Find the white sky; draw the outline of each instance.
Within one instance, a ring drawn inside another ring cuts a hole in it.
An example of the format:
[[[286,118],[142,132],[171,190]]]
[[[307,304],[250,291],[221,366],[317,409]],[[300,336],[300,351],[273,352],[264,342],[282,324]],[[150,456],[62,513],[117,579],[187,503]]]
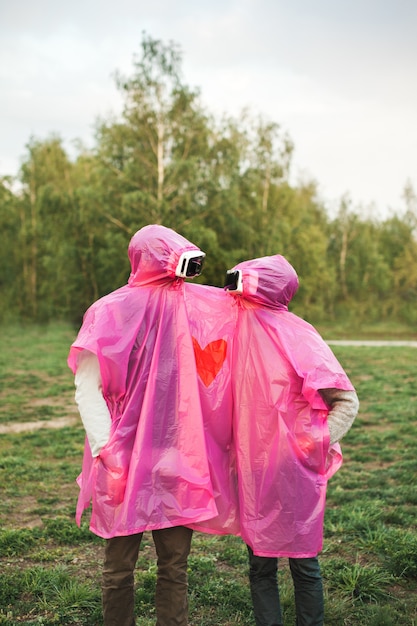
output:
[[[203,102],[211,112],[237,114],[248,105],[253,113],[280,124],[295,143],[291,180],[314,179],[329,210],[348,192],[353,205],[382,218],[404,209],[402,194],[408,180],[417,192],[417,4],[416,0],[207,0],[74,0],[65,3],[54,0],[0,0],[0,175],[16,174],[30,136],[45,140],[52,132],[61,136],[68,151],[76,138],[91,146],[96,118],[121,111],[121,101],[113,77],[115,70],[131,74],[133,54],[139,54],[143,31],[153,38],[178,43],[183,53],[183,80],[189,87],[200,87]]]

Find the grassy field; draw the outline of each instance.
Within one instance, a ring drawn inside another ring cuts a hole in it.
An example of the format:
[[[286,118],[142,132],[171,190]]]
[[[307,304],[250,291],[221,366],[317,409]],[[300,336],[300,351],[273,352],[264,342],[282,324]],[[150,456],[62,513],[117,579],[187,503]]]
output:
[[[78,489],[74,480],[80,471],[84,434],[74,406],[72,375],[66,365],[67,350],[76,332],[62,324],[46,327],[2,327],[2,348],[0,358],[0,624],[101,625],[100,580],[103,542],[89,532],[86,517],[80,530],[73,522]],[[345,464],[329,483],[325,528],[325,544],[321,559],[325,585],[325,625],[388,626],[417,625],[417,352],[415,348],[359,347],[332,346],[334,351],[350,376],[361,400],[360,414],[343,443]],[[254,624],[248,587],[246,550],[238,537],[214,537],[195,533],[189,565],[191,626],[248,626]],[[154,625],[153,595],[156,572],[153,544],[150,536],[145,535],[136,573],[137,585],[137,626]],[[279,572],[280,590],[286,626],[294,623],[293,590],[286,559],[281,559]],[[341,336],[327,328],[324,337],[335,339]],[[380,333],[367,336],[389,339],[390,335]],[[31,430],[25,430],[25,422],[32,422]]]

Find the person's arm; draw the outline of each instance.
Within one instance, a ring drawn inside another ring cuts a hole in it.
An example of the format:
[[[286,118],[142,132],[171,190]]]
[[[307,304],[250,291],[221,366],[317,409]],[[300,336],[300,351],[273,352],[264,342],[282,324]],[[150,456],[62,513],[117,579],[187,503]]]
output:
[[[102,386],[99,363],[96,355],[84,349],[78,356],[77,369],[75,376],[75,399],[86,433],[90,446],[93,458],[98,456],[102,447],[107,443],[110,435],[111,421],[110,413],[106,402],[102,394]]]
[[[328,423],[330,435],[330,443],[333,444],[341,440],[344,435],[348,432],[358,412],[359,406],[359,400],[355,391],[349,391],[333,388],[327,389],[320,389],[319,393],[330,408],[328,416]]]

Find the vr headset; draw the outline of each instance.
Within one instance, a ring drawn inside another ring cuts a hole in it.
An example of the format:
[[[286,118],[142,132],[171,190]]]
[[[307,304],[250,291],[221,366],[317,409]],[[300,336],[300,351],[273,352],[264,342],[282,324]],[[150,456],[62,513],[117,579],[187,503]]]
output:
[[[236,293],[243,293],[242,270],[228,270],[226,274],[226,278],[224,288],[229,291],[232,291]]]
[[[194,250],[188,251],[182,253],[179,259],[175,273],[176,276],[182,278],[186,278],[198,276],[201,274],[205,253],[199,250]]]

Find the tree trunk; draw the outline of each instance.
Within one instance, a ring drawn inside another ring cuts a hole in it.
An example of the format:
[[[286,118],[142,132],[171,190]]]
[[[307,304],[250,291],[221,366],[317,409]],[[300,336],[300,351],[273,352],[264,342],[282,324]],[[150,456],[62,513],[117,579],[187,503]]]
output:
[[[32,159],[31,167],[30,196],[31,235],[32,234],[30,251],[29,282],[28,288],[31,313],[35,319],[37,315],[37,256],[38,252],[37,239],[37,217],[36,196],[35,173],[35,164]]]

